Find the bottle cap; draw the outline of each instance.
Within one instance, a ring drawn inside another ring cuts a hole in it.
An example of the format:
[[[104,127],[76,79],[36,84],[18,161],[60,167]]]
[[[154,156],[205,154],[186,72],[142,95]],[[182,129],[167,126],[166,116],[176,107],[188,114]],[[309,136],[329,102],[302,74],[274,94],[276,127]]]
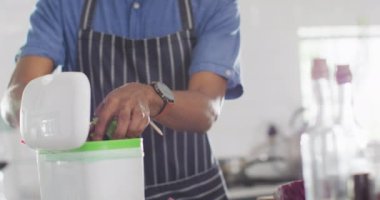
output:
[[[343,84],[348,83],[352,81],[352,76],[351,71],[349,65],[337,65],[336,68],[336,80],[338,84]]]
[[[328,79],[328,69],[327,64],[325,59],[317,58],[313,60],[312,75],[312,79],[314,79],[314,80],[323,78]]]

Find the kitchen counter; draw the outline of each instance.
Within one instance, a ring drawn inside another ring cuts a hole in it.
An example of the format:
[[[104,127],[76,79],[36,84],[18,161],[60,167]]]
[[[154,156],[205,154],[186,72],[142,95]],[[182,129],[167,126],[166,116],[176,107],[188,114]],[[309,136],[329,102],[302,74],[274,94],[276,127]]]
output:
[[[258,197],[263,196],[272,195],[281,184],[281,183],[278,184],[256,185],[249,187],[237,187],[229,188],[229,198],[232,200],[252,200]]]

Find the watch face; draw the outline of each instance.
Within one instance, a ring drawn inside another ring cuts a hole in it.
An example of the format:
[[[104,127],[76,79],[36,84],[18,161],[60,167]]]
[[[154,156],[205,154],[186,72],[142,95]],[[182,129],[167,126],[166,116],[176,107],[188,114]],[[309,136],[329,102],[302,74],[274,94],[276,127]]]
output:
[[[173,93],[170,89],[169,87],[164,84],[160,82],[157,82],[156,85],[158,89],[162,92],[163,97],[167,99],[170,102],[174,102],[174,97]]]

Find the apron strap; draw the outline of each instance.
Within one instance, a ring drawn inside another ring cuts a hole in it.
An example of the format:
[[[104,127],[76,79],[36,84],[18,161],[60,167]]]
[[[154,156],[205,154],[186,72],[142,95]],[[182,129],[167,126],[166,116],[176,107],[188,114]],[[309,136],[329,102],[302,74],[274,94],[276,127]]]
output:
[[[194,27],[193,15],[191,3],[191,0],[179,0],[179,5],[181,17],[182,25],[184,30],[189,29],[193,29]]]
[[[83,30],[89,29],[91,26],[92,18],[95,10],[96,0],[85,0],[84,7],[83,5],[82,11],[80,24],[80,28]]]

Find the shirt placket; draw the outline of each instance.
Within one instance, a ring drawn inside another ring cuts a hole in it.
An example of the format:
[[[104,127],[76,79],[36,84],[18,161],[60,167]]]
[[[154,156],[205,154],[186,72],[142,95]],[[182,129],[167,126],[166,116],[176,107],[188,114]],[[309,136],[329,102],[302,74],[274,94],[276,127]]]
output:
[[[142,6],[142,1],[140,0],[135,0],[131,2],[131,8],[130,6],[131,11],[130,22],[129,33],[130,31],[130,36],[135,39],[136,38],[141,34],[140,26],[140,22],[141,16],[140,18]]]

